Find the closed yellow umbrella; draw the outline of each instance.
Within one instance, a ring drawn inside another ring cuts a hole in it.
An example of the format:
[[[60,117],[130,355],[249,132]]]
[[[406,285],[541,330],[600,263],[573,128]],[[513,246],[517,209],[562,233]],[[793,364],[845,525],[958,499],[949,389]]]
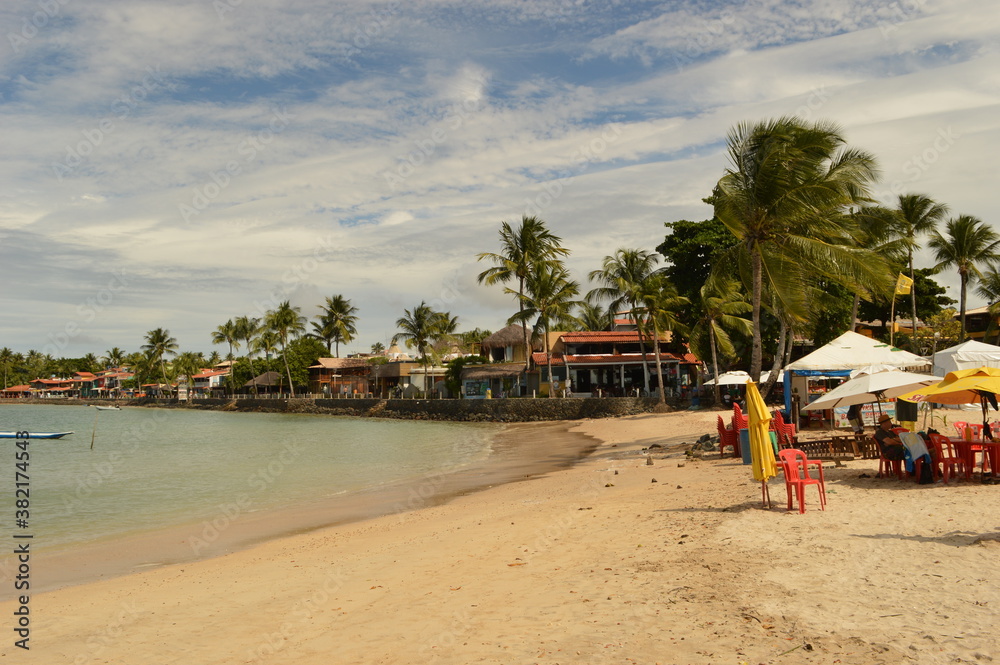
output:
[[[748,413],[748,424],[753,476],[755,480],[762,482],[762,500],[765,507],[769,506],[769,497],[767,489],[767,481],[777,475],[777,467],[769,431],[771,416],[755,383],[751,381],[746,383],[746,402]]]

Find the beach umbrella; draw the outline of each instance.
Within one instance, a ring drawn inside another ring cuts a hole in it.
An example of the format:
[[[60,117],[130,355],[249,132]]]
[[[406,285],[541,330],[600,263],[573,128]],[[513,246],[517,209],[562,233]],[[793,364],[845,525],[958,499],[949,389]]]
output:
[[[770,501],[766,482],[777,475],[777,466],[769,432],[771,415],[755,383],[750,381],[746,385],[746,397],[748,416],[749,439],[751,454],[753,477],[762,483],[762,502],[765,507],[770,507]]]
[[[707,381],[702,385],[742,385],[752,380],[750,376],[746,371],[731,371],[720,374],[718,378]]]
[[[921,387],[931,385],[940,381],[940,377],[896,370],[890,370],[861,375],[847,381],[820,398],[802,407],[802,410],[822,410],[881,401],[902,395]]]
[[[982,411],[984,435],[991,436],[987,415],[987,407],[992,406],[994,410],[999,410],[996,396],[1000,391],[1000,368],[981,367],[974,369],[958,370],[948,373],[942,381],[912,391],[899,396],[902,399],[953,405],[964,404],[980,404]]]

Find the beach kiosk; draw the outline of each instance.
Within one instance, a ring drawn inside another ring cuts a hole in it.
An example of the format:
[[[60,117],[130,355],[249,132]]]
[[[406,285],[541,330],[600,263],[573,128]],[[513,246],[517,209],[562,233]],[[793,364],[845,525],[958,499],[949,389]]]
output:
[[[810,384],[821,379],[834,378],[848,379],[852,370],[881,367],[887,369],[929,369],[929,363],[925,358],[890,345],[851,331],[847,331],[824,346],[784,367],[784,387],[785,409],[790,418],[797,415],[797,409],[793,410],[793,396],[798,398],[798,406],[804,406],[822,394],[810,390]],[[834,424],[840,421],[847,422],[847,407],[833,411]]]

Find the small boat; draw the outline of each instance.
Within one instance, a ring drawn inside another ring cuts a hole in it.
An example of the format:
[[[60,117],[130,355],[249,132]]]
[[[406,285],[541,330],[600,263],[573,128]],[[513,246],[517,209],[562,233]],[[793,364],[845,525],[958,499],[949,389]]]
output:
[[[118,406],[101,406],[95,405],[96,410],[113,410],[120,411],[122,407]]]
[[[62,437],[74,433],[71,431],[69,432],[28,432],[28,439],[58,439]],[[19,438],[19,432],[0,432],[0,439],[9,439]]]

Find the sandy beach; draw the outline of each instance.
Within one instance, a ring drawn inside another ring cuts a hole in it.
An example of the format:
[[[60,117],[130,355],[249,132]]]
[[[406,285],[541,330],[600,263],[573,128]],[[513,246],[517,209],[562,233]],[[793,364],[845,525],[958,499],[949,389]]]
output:
[[[0,657],[4,662],[145,664],[150,663],[719,663],[982,663],[994,659],[1000,639],[996,624],[1000,543],[1000,487],[965,482],[927,486],[874,477],[878,462],[854,461],[841,468],[825,467],[829,505],[821,512],[813,492],[807,495],[807,513],[785,511],[783,480],[770,483],[776,507],[761,509],[759,485],[740,461],[712,454],[690,461],[675,447],[647,449],[652,445],[713,432],[717,411],[647,415],[573,423],[572,430],[599,440],[595,453],[570,468],[457,496],[444,503],[274,539],[210,559],[177,563],[30,596],[30,652],[14,646],[17,602],[3,602],[0,615],[7,617]]]

